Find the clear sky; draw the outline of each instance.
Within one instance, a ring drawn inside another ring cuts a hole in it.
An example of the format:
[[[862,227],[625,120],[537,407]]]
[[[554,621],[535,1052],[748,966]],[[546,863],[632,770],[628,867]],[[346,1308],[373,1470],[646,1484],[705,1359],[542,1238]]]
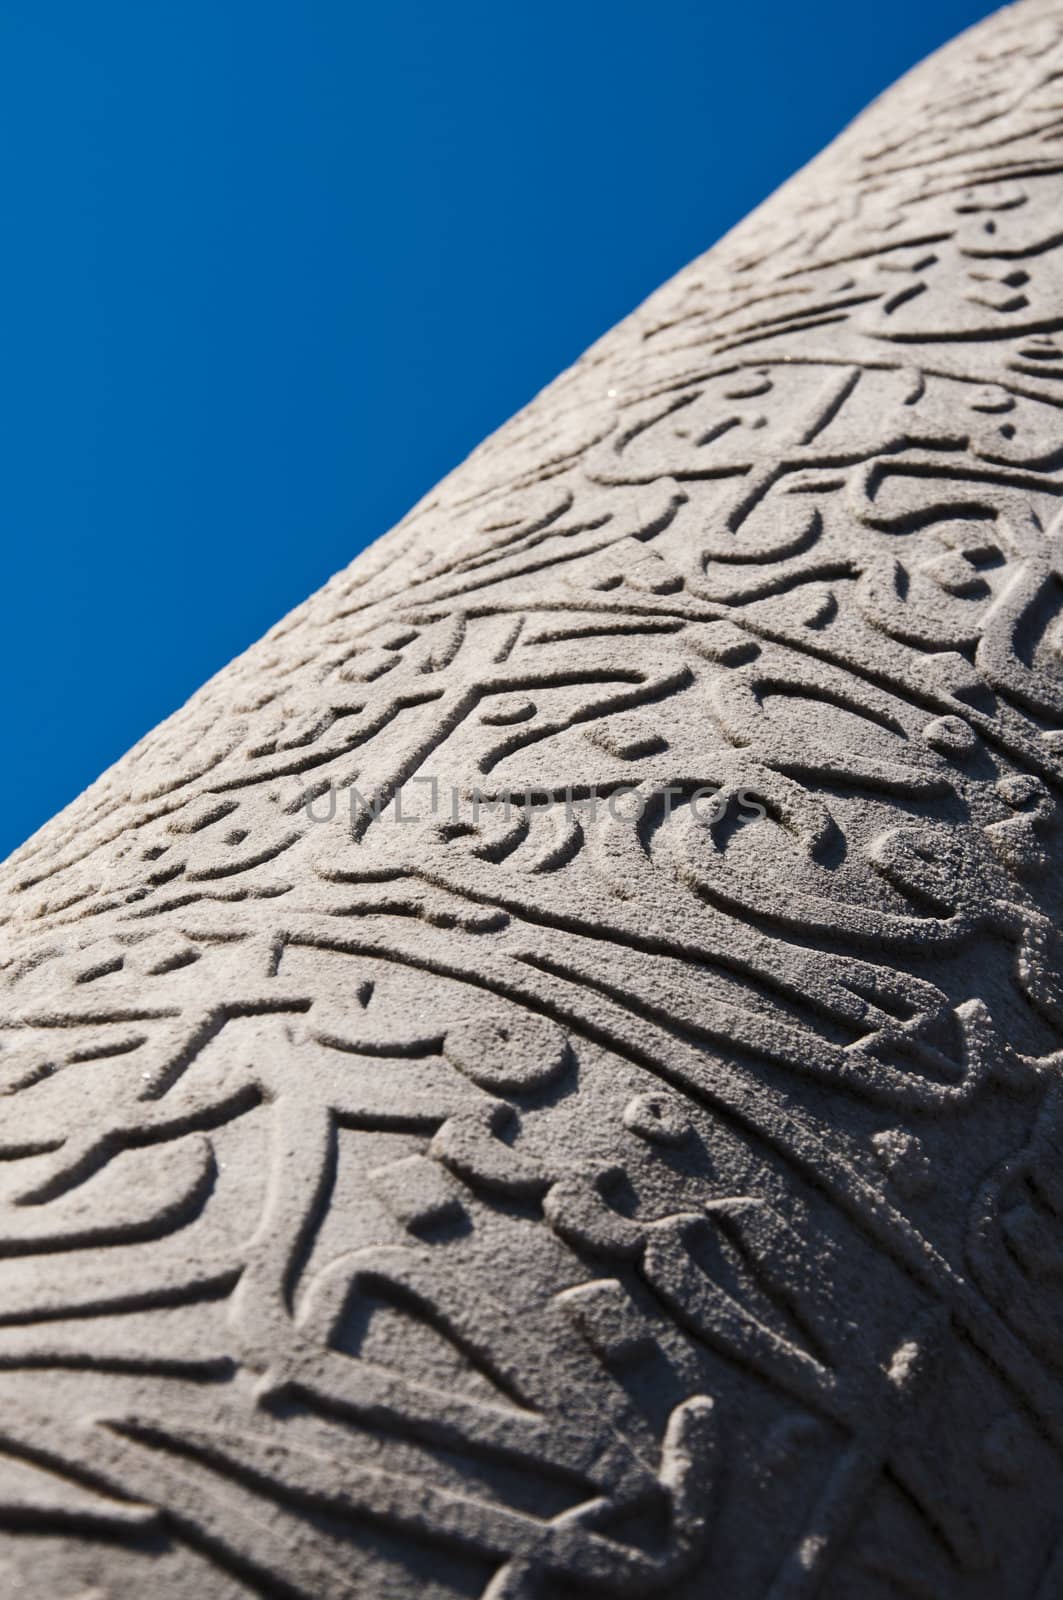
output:
[[[0,856],[8,852],[217,669],[393,522],[479,441],[646,294],[740,218],[909,65],[994,7],[967,0],[489,0],[0,0],[0,515],[4,780],[0,793]]]

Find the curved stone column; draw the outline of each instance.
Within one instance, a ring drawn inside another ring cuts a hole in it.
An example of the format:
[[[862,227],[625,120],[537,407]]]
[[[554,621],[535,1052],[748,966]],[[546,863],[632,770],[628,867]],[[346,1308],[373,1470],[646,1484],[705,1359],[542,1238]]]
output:
[[[578,1597],[1054,1597],[1063,1592],[1063,1137],[1059,842],[1063,545],[1063,23],[1058,5],[1023,0],[915,71],[723,243],[674,279],[478,451],[394,531],[216,678],[12,858],[4,870],[0,1026],[0,1588],[31,1600],[126,1596],[568,1600]]]

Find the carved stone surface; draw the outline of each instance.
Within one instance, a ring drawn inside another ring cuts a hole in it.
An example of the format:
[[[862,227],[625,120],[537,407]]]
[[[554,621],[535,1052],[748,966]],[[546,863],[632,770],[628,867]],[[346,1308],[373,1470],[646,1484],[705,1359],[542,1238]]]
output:
[[[573,1600],[573,1596],[1055,1600],[1063,1590],[1063,1010],[1055,795],[1063,782],[1063,11],[1023,0],[918,69],[723,243],[672,281],[480,450],[404,522],[156,730],[4,867],[0,1021],[0,1592],[36,1600],[280,1596],[317,1600]]]

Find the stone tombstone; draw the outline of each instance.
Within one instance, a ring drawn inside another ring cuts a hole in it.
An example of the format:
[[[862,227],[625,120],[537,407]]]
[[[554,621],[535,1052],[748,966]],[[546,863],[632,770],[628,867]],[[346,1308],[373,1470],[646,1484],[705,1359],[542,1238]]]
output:
[[[1063,775],[1063,9],[1022,0],[915,70],[778,194],[606,336],[387,535],[217,677],[13,856],[3,869],[0,1029],[0,1593],[18,1600],[579,1600],[969,1600],[1057,1600],[1063,1593],[1063,997],[1056,799]]]

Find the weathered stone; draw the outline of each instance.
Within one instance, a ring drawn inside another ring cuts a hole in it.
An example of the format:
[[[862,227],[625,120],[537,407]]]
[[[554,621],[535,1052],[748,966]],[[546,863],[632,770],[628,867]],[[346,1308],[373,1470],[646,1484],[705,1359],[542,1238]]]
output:
[[[1063,985],[1055,798],[1063,781],[1063,223],[1063,13],[1023,0],[916,70],[784,190],[612,332],[382,540],[131,752],[3,868],[0,1073],[0,1591],[32,1600],[143,1596],[542,1600],[605,1597],[1055,1600],[1063,1591]]]

